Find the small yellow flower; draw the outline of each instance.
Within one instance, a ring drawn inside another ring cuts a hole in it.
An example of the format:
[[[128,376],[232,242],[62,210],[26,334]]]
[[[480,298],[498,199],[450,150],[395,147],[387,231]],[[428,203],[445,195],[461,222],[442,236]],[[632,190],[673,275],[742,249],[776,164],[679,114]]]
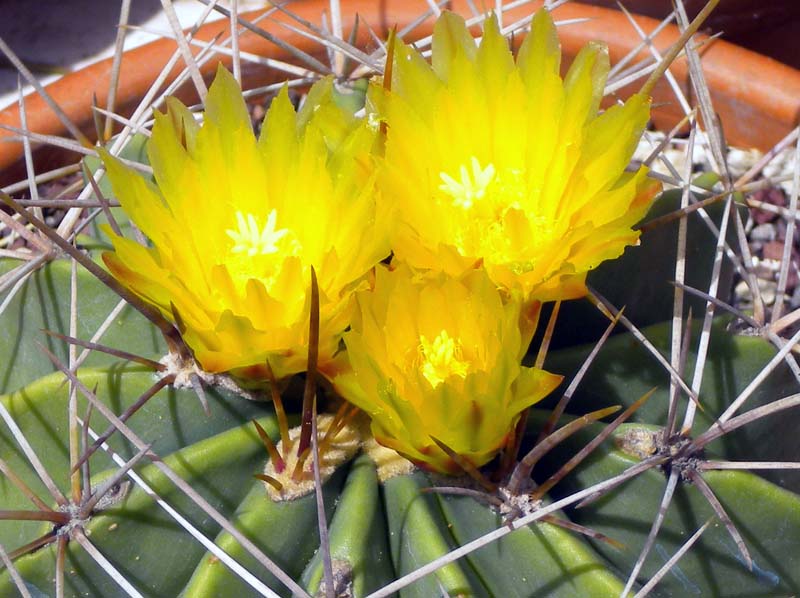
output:
[[[460,469],[431,438],[435,438],[476,466],[486,464],[506,442],[522,411],[543,398],[558,385],[562,377],[519,365],[526,348],[518,322],[525,316],[518,292],[504,298],[482,269],[471,270],[458,280],[443,274],[422,277],[414,275],[409,267],[401,264],[393,271],[378,267],[374,290],[356,293],[358,306],[351,329],[344,336],[351,367],[331,378],[338,393],[370,415],[375,439],[419,465],[435,471],[453,473]]]
[[[638,95],[597,115],[608,70],[607,48],[591,43],[578,55],[563,82],[559,74],[560,50],[555,27],[547,11],[537,12],[532,27],[515,60],[494,18],[488,19],[478,48],[460,16],[445,11],[435,26],[430,66],[416,50],[400,43],[396,44],[391,91],[385,92],[376,81],[370,93],[377,116],[387,124],[385,169],[378,183],[385,196],[398,209],[399,223],[392,240],[395,258],[418,268],[458,275],[481,262],[498,286],[522,289],[526,298],[540,301],[575,298],[585,294],[585,274],[604,260],[620,255],[627,245],[637,244],[639,234],[631,227],[644,216],[659,185],[646,179],[647,169],[624,173],[649,115],[649,98]]]
[[[320,293],[320,364],[331,359],[349,322],[354,290],[367,284],[366,277],[374,265],[389,254],[387,219],[376,212],[372,148],[375,138],[374,128],[337,108],[332,97],[332,82],[326,79],[313,87],[304,108],[296,114],[284,89],[272,103],[259,140],[254,136],[242,95],[233,77],[221,67],[208,95],[202,127],[181,103],[170,100],[167,114],[157,113],[148,151],[156,182],[152,184],[105,153],[104,161],[116,195],[125,211],[150,239],[153,247],[144,247],[128,239],[112,236],[115,252],[103,255],[108,268],[121,282],[182,327],[182,335],[201,366],[210,373],[227,372],[246,378],[263,378],[267,359],[278,379],[306,369],[310,301],[310,267],[316,268]]]

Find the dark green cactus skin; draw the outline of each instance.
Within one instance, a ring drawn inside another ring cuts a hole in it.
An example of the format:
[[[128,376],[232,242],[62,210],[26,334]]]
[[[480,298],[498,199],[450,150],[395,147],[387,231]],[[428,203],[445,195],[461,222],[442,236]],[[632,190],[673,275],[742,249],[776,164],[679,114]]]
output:
[[[211,416],[205,416],[192,392],[163,390],[129,422],[145,442],[271,558],[313,594],[322,579],[314,496],[287,503],[271,503],[255,474],[261,472],[268,457],[249,420],[257,419],[275,440],[278,434],[272,407],[220,391],[209,392]],[[625,544],[623,551],[543,523],[520,529],[400,590],[401,596],[618,596],[648,532],[665,484],[663,472],[651,470],[586,508],[559,513]],[[350,582],[355,596],[365,596],[422,565],[502,525],[502,517],[474,498],[423,493],[422,489],[442,482],[422,472],[379,483],[372,460],[362,454],[343,467],[324,485],[332,554],[343,583]],[[783,488],[799,489],[799,475],[790,471],[762,477],[740,472],[709,472],[703,474],[739,528],[754,558],[754,571],[748,572],[724,526],[714,522],[700,542],[655,589],[656,596],[780,596],[800,593],[800,497]],[[66,361],[65,345],[40,333],[41,327],[67,334],[70,265],[58,260],[31,276],[0,318],[5,334],[0,350],[0,399],[63,492],[68,491],[67,386],[34,344],[40,341]],[[207,551],[135,485],[122,501],[93,517],[87,525],[91,540],[143,595],[200,597],[259,595]],[[574,415],[612,404],[628,405],[653,387],[658,389],[629,425],[662,425],[665,419],[669,383],[663,371],[629,334],[620,334],[608,340],[568,409]],[[776,352],[761,338],[732,336],[721,319],[714,329],[695,430],[703,431]],[[747,427],[709,446],[708,454],[722,459],[798,459],[797,415],[790,411]],[[91,355],[80,372],[81,380],[118,414],[155,381],[153,373],[102,354]],[[135,470],[187,519],[280,595],[292,594],[148,463]],[[681,484],[654,549],[637,581],[642,584],[712,512],[695,488]],[[553,500],[617,474],[636,460],[608,439],[593,456],[553,490]],[[121,590],[74,541],[67,552],[67,596],[123,596]],[[155,359],[165,350],[156,331],[128,307],[100,342]],[[79,338],[89,338],[119,299],[85,272],[79,272]],[[33,596],[54,596],[55,548],[51,545],[15,561]],[[669,254],[659,265],[648,233],[627,258],[629,272],[658,272],[671,303]],[[0,426],[0,455],[44,500],[51,502],[5,425]],[[753,395],[746,409],[795,393],[797,382],[781,365]],[[598,432],[599,423],[565,442],[533,472],[539,483]],[[2,521],[0,543],[9,551],[48,531],[49,524]],[[580,345],[550,352],[546,369],[571,376],[590,349]],[[1,509],[31,509],[30,502],[7,480],[0,481]],[[91,460],[95,484],[117,468],[101,451]],[[665,353],[671,328],[665,323],[643,331]],[[117,433],[108,442],[126,460],[137,451]],[[689,257],[706,260],[715,241],[709,233]],[[7,571],[0,573],[0,597],[17,595]],[[638,305],[637,290],[614,296],[616,304]],[[546,403],[531,419],[530,434],[535,434],[547,413]],[[593,276],[599,288],[621,277],[599,270]],[[674,246],[674,230],[658,233],[657,245]],[[91,424],[99,431],[107,423],[96,413]],[[565,330],[562,346],[581,340]],[[686,371],[692,372],[694,356],[690,354]]]
[[[780,596],[796,594],[800,585],[800,514],[797,495],[750,473],[727,471],[707,471],[703,476],[734,522],[744,538],[754,562],[753,572],[748,571],[733,541],[723,525],[715,520],[696,545],[661,582],[654,593],[660,596],[697,595],[708,596],[747,595]],[[627,546],[628,550],[618,551],[596,542],[595,546],[619,571],[630,571],[656,514],[665,486],[665,475],[657,469],[648,471],[597,501],[570,513],[575,521],[612,536]],[[713,513],[708,503],[692,485],[679,484],[651,557],[638,578],[644,583]],[[626,452],[618,441],[607,443],[582,465],[553,493],[556,498],[614,476],[635,463],[637,458]],[[565,446],[558,447],[543,465],[542,475],[570,456],[574,447],[590,440],[600,429],[590,427],[580,433]],[[642,424],[624,424],[613,436],[616,440],[631,429],[656,428]],[[706,456],[715,457],[709,450]]]
[[[671,283],[675,278],[675,265],[677,253],[678,220],[673,221],[643,233],[638,246],[628,247],[620,258],[605,262],[589,273],[586,283],[618,307],[625,306],[625,315],[639,327],[670,321],[673,314],[674,287]],[[608,320],[587,301],[571,301],[562,304],[552,343],[552,348],[563,348],[597,341],[608,324]],[[717,238],[697,216],[687,220],[686,254],[689,265],[686,270],[684,283],[689,287],[705,290],[711,277]],[[671,213],[680,207],[680,191],[670,190],[660,194],[645,220],[649,221]],[[705,302],[701,299],[687,294],[684,301],[684,314],[691,308],[696,319],[701,318],[705,311]],[[720,297],[724,297],[731,285],[733,269],[728,262],[723,262],[720,279]],[[724,208],[723,204],[713,204],[707,207],[708,216],[719,227]],[[734,235],[730,230],[726,241],[732,246],[736,246]]]

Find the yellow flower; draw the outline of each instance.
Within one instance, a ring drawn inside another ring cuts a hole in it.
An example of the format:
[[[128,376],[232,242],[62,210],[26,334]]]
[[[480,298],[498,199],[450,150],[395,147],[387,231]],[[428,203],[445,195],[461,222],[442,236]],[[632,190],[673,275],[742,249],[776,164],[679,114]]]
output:
[[[366,277],[374,265],[389,254],[387,219],[376,212],[372,148],[375,138],[374,128],[337,108],[332,97],[332,80],[324,80],[313,87],[303,109],[296,115],[285,88],[272,103],[259,140],[254,136],[242,95],[233,77],[221,67],[208,95],[202,127],[181,103],[169,100],[167,115],[158,113],[147,152],[156,178],[154,185],[107,154],[103,155],[116,195],[128,215],[150,239],[152,248],[113,235],[115,252],[103,255],[107,266],[123,284],[181,326],[183,337],[201,366],[210,373],[229,372],[245,378],[263,378],[267,359],[278,379],[306,369],[310,301],[310,267],[316,268],[320,293],[320,361],[323,365],[337,350],[342,333],[349,324],[353,291],[367,284]]]
[[[545,397],[559,384],[561,377],[538,369],[519,366],[526,347],[519,328],[519,319],[526,316],[518,293],[503,298],[482,268],[469,271],[458,280],[443,274],[416,277],[408,266],[402,264],[393,271],[378,267],[374,290],[357,293],[358,306],[351,329],[344,336],[351,367],[331,379],[339,394],[371,415],[374,438],[421,466],[436,471],[452,473],[460,469],[431,438],[435,438],[476,466],[486,464],[505,444],[522,410]]]
[[[555,27],[547,11],[537,12],[530,31],[515,60],[494,18],[488,19],[478,48],[460,16],[445,12],[435,26],[430,66],[416,50],[400,43],[396,45],[390,93],[374,83],[370,94],[378,117],[387,124],[384,172],[378,183],[386,198],[395,205],[400,219],[392,243],[396,258],[417,268],[446,272],[457,276],[481,262],[496,285],[522,289],[527,299],[546,300],[575,298],[585,294],[585,274],[604,260],[619,256],[627,245],[637,244],[639,233],[630,228],[644,216],[659,185],[647,180],[645,167],[634,173],[624,173],[649,115],[649,98],[639,94],[597,116],[608,68],[606,47],[591,43],[579,53],[563,82],[559,74],[560,50]]]

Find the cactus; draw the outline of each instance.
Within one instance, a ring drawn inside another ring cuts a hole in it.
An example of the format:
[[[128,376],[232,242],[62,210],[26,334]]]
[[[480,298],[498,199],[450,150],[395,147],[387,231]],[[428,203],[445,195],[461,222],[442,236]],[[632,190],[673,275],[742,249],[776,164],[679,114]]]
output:
[[[365,596],[616,596],[643,591],[658,595],[792,595],[800,590],[800,483],[788,469],[797,451],[795,414],[797,367],[789,351],[798,339],[775,331],[743,337],[732,332],[730,314],[698,322],[709,303],[682,290],[719,285],[720,298],[729,290],[732,266],[714,267],[722,231],[744,216],[734,204],[716,202],[703,211],[680,212],[690,193],[667,191],[660,195],[644,222],[640,244],[589,272],[590,300],[564,301],[554,329],[544,332],[548,306],[531,347],[550,342],[551,351],[525,358],[532,365],[566,377],[559,390],[531,407],[522,434],[522,453],[552,444],[552,450],[529,453],[510,481],[490,479],[504,465],[500,457],[485,467],[479,481],[413,468],[405,460],[367,440],[334,463],[333,474],[296,499],[275,499],[276,455],[290,458],[283,404],[292,424],[307,414],[302,378],[242,388],[225,373],[182,381],[160,374],[162,357],[176,346],[176,337],[129,292],[130,306],[97,277],[100,254],[112,244],[105,209],[62,256],[49,255],[28,272],[14,259],[2,259],[1,329],[13,332],[0,347],[0,399],[2,462],[0,545],[5,566],[0,574],[0,596],[175,596],[198,597],[276,595]],[[665,438],[660,432],[694,401],[698,410],[689,434]],[[2,199],[40,229],[44,245],[60,233],[39,222],[37,212],[5,194]],[[476,470],[445,445],[434,462]],[[119,157],[148,166],[140,145],[131,142]],[[76,468],[76,460],[110,424],[102,446]],[[675,286],[677,254],[690,265],[682,284]],[[357,415],[347,425],[347,434],[370,436]],[[321,408],[332,412],[340,406],[329,384]],[[96,200],[115,194],[104,178],[93,190]],[[332,457],[339,434],[320,452],[319,467]],[[101,177],[100,161],[86,159],[86,177]],[[118,207],[109,208],[126,234],[131,225]],[[725,412],[738,397],[748,398],[745,410]],[[556,402],[565,393],[572,397],[563,416]],[[647,223],[669,214],[680,216],[650,228]],[[727,461],[751,462],[749,467],[726,469]],[[330,415],[315,420],[324,434]],[[739,251],[734,234],[721,236]],[[765,472],[756,462],[771,462],[774,468]],[[660,568],[686,548],[679,561]],[[311,291],[311,312],[320,307]],[[128,419],[126,409],[143,403]],[[526,481],[531,466],[534,486]]]

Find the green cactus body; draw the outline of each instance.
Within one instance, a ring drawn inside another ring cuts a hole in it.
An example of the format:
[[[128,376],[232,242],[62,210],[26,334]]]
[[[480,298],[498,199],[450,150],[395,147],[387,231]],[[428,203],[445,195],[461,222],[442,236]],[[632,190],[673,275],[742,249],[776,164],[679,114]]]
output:
[[[124,589],[73,537],[65,546],[65,597],[134,596],[195,598],[324,595],[331,580],[335,596],[397,595],[406,598],[429,598],[433,596],[518,597],[620,597],[656,516],[673,460],[643,472],[584,507],[564,506],[549,518],[512,529],[506,505],[497,507],[498,496],[459,495],[441,486],[475,489],[472,480],[446,478],[420,470],[387,477],[368,449],[342,460],[321,487],[334,579],[326,580],[315,493],[290,500],[272,500],[261,478],[269,457],[251,421],[256,421],[277,444],[281,421],[269,400],[249,400],[228,389],[208,389],[209,416],[189,388],[159,390],[127,423],[161,460],[142,460],[119,485],[108,504],[98,506],[78,527],[130,587]],[[0,426],[0,453],[5,473],[0,479],[0,544],[6,553],[54,531],[66,538],[69,530],[51,522],[9,516],[32,508],[23,486],[60,513],[18,441],[17,428],[65,497],[71,496],[68,404],[71,387],[37,347],[40,342],[64,364],[69,360],[67,344],[39,330],[69,334],[72,265],[58,258],[28,277],[0,312],[0,330],[9,331],[0,342],[0,403],[5,426]],[[632,587],[635,594],[701,525],[712,521],[699,541],[653,589],[653,596],[781,596],[800,593],[800,476],[785,469],[760,475],[739,471],[708,471],[696,470],[738,528],[754,562],[750,571],[730,534],[696,486],[682,478],[651,551]],[[654,437],[668,419],[669,375],[633,335],[626,332],[610,337],[587,372],[560,424],[610,405],[629,406],[655,387],[652,397],[530,511],[515,514],[523,517],[611,478],[668,449]],[[662,356],[669,355],[673,312],[673,289],[678,221],[650,230],[617,261],[604,263],[591,272],[588,283],[625,311]],[[775,356],[775,349],[761,337],[736,336],[727,329],[729,319],[717,318],[708,331],[710,344],[692,437],[704,432]],[[709,444],[694,460],[796,460],[800,444],[797,413],[790,411],[758,420]],[[158,379],[152,369],[93,350],[77,372],[79,382],[117,415],[137,401]],[[609,322],[589,302],[565,302],[544,367],[570,381]],[[157,329],[129,306],[124,307],[97,342],[152,360],[160,360],[168,350]],[[121,300],[85,270],[77,269],[77,338],[90,339]],[[54,596],[58,542],[52,541],[13,561],[32,597]],[[685,284],[704,289],[711,274],[717,239],[698,218],[689,218],[687,257],[693,264]],[[594,422],[559,444],[534,468],[532,484],[542,484],[605,428]],[[92,487],[98,487],[141,448],[117,430],[107,441],[116,461],[103,448],[91,457]],[[798,380],[783,362],[752,392],[746,410],[795,393]],[[504,535],[392,590],[386,586],[500,529]],[[558,396],[539,402],[530,413],[525,440],[537,437]],[[94,260],[110,239],[100,228],[78,240]],[[680,205],[680,193],[665,192],[649,217],[670,213]],[[0,597],[18,595],[15,581],[7,567],[0,570]],[[165,473],[165,465],[206,502],[189,498]],[[556,519],[588,527],[597,534],[589,538],[558,526]],[[138,137],[122,157],[142,161],[145,138]],[[290,385],[284,397],[293,414],[298,411],[296,387]],[[88,424],[99,434],[108,425],[97,409]],[[722,221],[723,205],[708,206],[712,223]],[[703,314],[706,302],[692,297],[685,304]],[[83,418],[89,404],[79,391],[76,411]],[[691,348],[683,371],[692,372],[698,356]],[[723,269],[719,286],[729,286],[731,273]],[[9,272],[15,263],[0,261],[0,275]],[[363,89],[351,99],[361,108]],[[699,322],[692,328],[695,338],[703,328]],[[281,570],[267,568],[265,558]],[[123,228],[131,225],[120,213]]]
[[[263,469],[266,453],[248,420],[257,419],[275,439],[278,435],[271,406],[221,392],[210,393],[212,417],[205,417],[191,391],[161,391],[130,423],[146,439],[154,440],[154,450],[292,577],[313,594],[322,580],[314,495],[288,502],[270,502],[262,482],[252,477]],[[543,523],[520,529],[419,580],[399,591],[402,596],[431,596],[440,592],[478,596],[617,595],[646,535],[664,485],[664,474],[652,469],[589,507],[563,514],[626,545],[623,551]],[[325,485],[325,502],[330,524],[331,550],[340,580],[361,597],[503,524],[502,516],[475,498],[424,493],[422,489],[442,483],[442,479],[419,472],[379,482],[373,461],[364,453],[341,467]],[[724,595],[729,587],[772,596],[797,590],[800,498],[754,475],[736,472],[706,472],[705,476],[743,533],[757,567],[748,573],[723,526],[711,527],[702,541],[656,589],[657,596],[693,591],[701,595]],[[132,485],[118,503],[93,516],[87,527],[91,539],[144,596],[259,595],[176,524],[139,488]],[[67,387],[55,372],[3,397],[2,402],[64,491],[68,467],[65,438]],[[624,402],[652,382],[655,373],[638,361],[632,340],[621,334],[608,342],[575,404],[597,406],[600,388],[607,403]],[[204,534],[282,596],[292,594],[173,486],[151,464],[136,469],[139,475]],[[773,352],[758,338],[734,338],[721,332],[729,347],[718,352],[707,382],[735,393]],[[80,379],[118,412],[147,389],[155,375],[138,366],[104,365],[84,368]],[[643,582],[711,512],[693,487],[681,486],[652,561],[639,576]],[[555,498],[615,475],[636,460],[610,439],[555,491]],[[69,543],[67,585],[69,595],[120,596],[120,590],[74,542]],[[52,596],[55,549],[50,545],[16,561],[17,568],[32,590]],[[70,271],[58,262],[38,273],[28,284],[51,290],[38,296],[43,303],[66,290]],[[3,433],[3,458],[43,498],[47,496],[8,432]],[[3,547],[16,547],[47,531],[49,523],[29,522],[0,526]],[[539,479],[597,434],[598,424],[564,442],[535,477]],[[28,500],[7,482],[1,489],[4,509],[29,509]],[[551,354],[551,360],[567,371],[581,364],[583,350],[569,349]],[[659,421],[663,389],[636,415],[642,420]],[[111,461],[101,452],[92,459],[95,484],[111,471]],[[789,381],[778,371],[762,390],[765,396],[784,393]],[[136,451],[117,432],[108,443],[126,459]],[[770,451],[788,451],[792,438],[774,437]],[[14,595],[10,576],[2,573],[0,595]],[[97,288],[94,301],[113,305],[114,296]],[[709,411],[718,407],[713,389],[704,394]],[[645,331],[650,339],[664,338],[663,327]],[[531,420],[531,433],[549,413],[545,410]],[[729,444],[722,442],[712,448],[727,455]],[[143,329],[135,317],[125,329]],[[746,454],[762,453],[751,443]],[[749,440],[763,442],[764,430]]]

